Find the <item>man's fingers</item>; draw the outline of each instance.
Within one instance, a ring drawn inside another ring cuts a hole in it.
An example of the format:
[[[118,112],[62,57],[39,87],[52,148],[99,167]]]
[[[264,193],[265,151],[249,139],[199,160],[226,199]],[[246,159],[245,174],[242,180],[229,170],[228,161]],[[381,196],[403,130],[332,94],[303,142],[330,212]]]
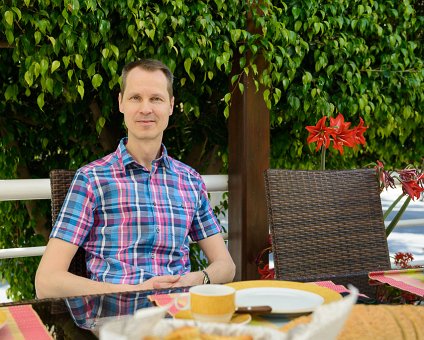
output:
[[[156,289],[167,288],[171,288],[180,278],[180,276],[178,275],[167,275],[163,276],[158,276],[153,279],[153,288]]]

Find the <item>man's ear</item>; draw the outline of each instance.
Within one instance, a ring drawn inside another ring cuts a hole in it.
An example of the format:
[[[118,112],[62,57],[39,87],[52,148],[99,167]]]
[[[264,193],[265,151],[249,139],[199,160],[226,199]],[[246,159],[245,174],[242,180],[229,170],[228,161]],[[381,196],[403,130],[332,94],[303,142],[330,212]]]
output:
[[[168,115],[172,115],[173,114],[174,104],[174,99],[176,98],[172,97],[170,103],[171,108],[170,109],[170,114]]]
[[[119,110],[121,113],[125,113],[123,111],[123,108],[121,108],[122,99],[122,95],[120,91],[118,97]]]

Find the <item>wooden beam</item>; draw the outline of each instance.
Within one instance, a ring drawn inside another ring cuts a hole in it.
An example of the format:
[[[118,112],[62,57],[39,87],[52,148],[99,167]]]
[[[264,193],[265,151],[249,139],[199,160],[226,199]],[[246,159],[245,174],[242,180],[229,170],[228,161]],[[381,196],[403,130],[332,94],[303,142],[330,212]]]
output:
[[[267,244],[269,230],[268,226],[264,179],[264,172],[269,166],[270,144],[270,123],[269,112],[263,99],[263,87],[257,92],[250,71],[249,75],[243,75],[241,80],[244,86],[244,93],[242,94],[236,89],[233,94],[229,120],[229,249],[237,268],[235,280],[250,280],[259,278],[255,261],[256,256]],[[261,57],[257,62],[259,74],[266,65]]]

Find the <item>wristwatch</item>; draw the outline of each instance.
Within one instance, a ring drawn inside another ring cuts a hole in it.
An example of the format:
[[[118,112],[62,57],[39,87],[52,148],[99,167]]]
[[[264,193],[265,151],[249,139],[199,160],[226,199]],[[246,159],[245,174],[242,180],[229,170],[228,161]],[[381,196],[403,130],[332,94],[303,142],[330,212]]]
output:
[[[202,270],[203,274],[204,274],[203,283],[204,284],[209,284],[211,283],[208,273],[204,270]]]

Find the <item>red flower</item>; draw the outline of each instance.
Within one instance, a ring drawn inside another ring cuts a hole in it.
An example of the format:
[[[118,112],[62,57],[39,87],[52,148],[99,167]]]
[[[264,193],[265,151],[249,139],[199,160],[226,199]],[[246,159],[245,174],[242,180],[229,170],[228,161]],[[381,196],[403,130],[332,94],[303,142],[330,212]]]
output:
[[[326,120],[327,116],[323,116],[317,123],[316,126],[306,126],[306,128],[309,132],[309,135],[307,139],[307,143],[309,144],[314,142],[318,142],[317,143],[316,151],[318,151],[324,143],[325,148],[328,148],[330,144],[330,138],[329,134],[328,129],[325,125]]]
[[[336,118],[330,118],[330,127],[329,132],[333,139],[333,147],[340,152],[342,156],[344,151],[342,146],[355,147],[355,130],[349,130],[351,122],[345,122],[343,116],[340,112]]]
[[[416,169],[404,169],[399,172],[399,177],[401,181],[402,185],[402,189],[404,194],[408,194],[412,200],[418,199],[421,197],[421,193],[424,192],[424,188],[419,183],[424,181],[424,173],[419,174]]]
[[[397,252],[394,257],[394,262],[397,267],[404,268],[411,268],[411,266],[409,264],[414,258],[412,254],[408,252],[404,253],[402,252]]]
[[[381,161],[377,160],[377,164],[375,168],[377,172],[380,183],[380,190],[386,189],[386,191],[388,187],[395,188],[395,183],[394,179],[389,172],[384,169],[384,165]]]
[[[263,280],[273,280],[275,277],[275,273],[274,269],[269,269],[269,264],[267,264],[261,269],[262,268],[258,268],[258,272],[260,275],[260,279]]]
[[[332,140],[333,143],[333,148],[339,151],[343,155],[344,151],[343,146],[352,147],[361,144],[365,144],[365,140],[363,133],[369,128],[364,126],[364,121],[360,117],[360,124],[353,129],[349,129],[351,122],[345,122],[344,117],[340,112],[336,118],[330,117],[330,127],[325,127],[326,116],[322,117],[317,123],[316,126],[308,126],[305,128],[309,131],[309,135],[307,139],[307,144],[317,142],[316,152],[324,146],[327,150],[329,147]]]
[[[417,181],[414,181],[402,182],[402,189],[404,193],[409,195],[410,196],[412,200],[418,199],[421,197],[421,193],[424,192],[424,188],[420,186],[418,181],[424,178],[424,174],[419,177]]]
[[[363,134],[368,128],[369,127],[364,126],[364,122],[362,118],[360,118],[360,122],[357,126],[353,128],[353,137],[356,144],[360,144],[365,145],[366,142],[364,137]]]

